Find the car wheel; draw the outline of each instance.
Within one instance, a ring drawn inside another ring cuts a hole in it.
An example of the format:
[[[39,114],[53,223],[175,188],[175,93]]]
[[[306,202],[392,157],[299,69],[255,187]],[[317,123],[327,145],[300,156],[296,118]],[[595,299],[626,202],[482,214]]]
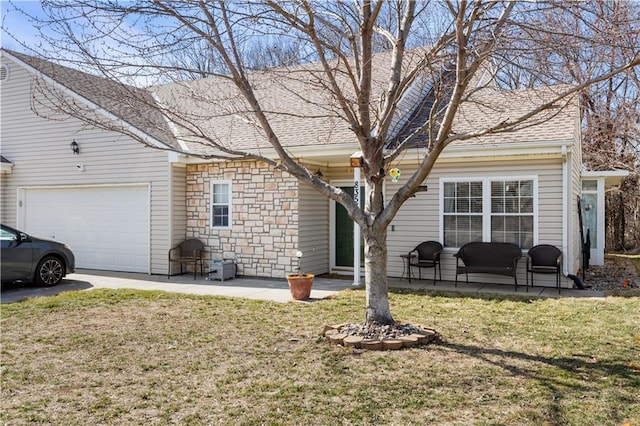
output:
[[[40,262],[36,270],[36,282],[41,285],[48,286],[55,286],[63,279],[65,267],[63,263],[59,258],[52,256],[45,256]]]

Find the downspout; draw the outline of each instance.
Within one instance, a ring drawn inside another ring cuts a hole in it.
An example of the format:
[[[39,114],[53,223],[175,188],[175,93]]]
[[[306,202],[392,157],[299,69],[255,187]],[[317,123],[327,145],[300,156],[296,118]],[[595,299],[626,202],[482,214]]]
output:
[[[562,218],[562,243],[563,275],[566,276],[569,274],[568,269],[568,250],[569,232],[568,225],[569,221],[568,218],[570,209],[569,208],[569,199],[568,195],[569,191],[569,163],[568,159],[569,155],[566,144],[561,147],[562,161]]]
[[[596,239],[597,243],[596,248],[596,255],[594,256],[598,263],[604,265],[604,256],[605,234],[606,223],[605,220],[605,190],[606,186],[604,177],[598,179],[597,184],[597,235]]]

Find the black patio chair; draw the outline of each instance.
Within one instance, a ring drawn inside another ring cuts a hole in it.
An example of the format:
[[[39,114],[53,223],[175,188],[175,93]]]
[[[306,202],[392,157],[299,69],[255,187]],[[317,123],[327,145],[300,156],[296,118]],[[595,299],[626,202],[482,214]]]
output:
[[[419,279],[421,279],[421,268],[434,268],[433,284],[436,285],[436,267],[439,274],[439,279],[441,282],[441,270],[440,257],[443,250],[442,244],[436,241],[426,241],[415,247],[409,254],[409,282],[411,282],[411,268],[414,267],[418,268],[419,275]]]
[[[531,275],[531,286],[534,287],[534,273],[547,274],[555,274],[556,278],[556,286],[560,294],[561,290],[560,284],[561,262],[562,252],[555,246],[547,244],[540,244],[529,249],[528,253],[526,270],[527,284],[527,289],[529,284],[529,275]]]

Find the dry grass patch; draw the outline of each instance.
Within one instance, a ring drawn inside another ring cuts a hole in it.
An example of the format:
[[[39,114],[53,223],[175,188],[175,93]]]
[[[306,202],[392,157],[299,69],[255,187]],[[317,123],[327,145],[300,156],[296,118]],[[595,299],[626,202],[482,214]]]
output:
[[[618,425],[640,421],[640,374],[634,367],[640,347],[640,298],[608,298],[604,300],[500,298],[475,298],[452,294],[447,295],[392,293],[392,310],[398,320],[424,324],[439,331],[443,340],[423,348],[388,352],[367,352],[332,346],[318,336],[323,325],[360,320],[365,301],[363,291],[346,291],[333,299],[311,304],[283,304],[237,299],[175,295],[153,292],[95,290],[71,293],[2,306],[1,409],[3,423],[12,424],[387,424],[532,424]]]

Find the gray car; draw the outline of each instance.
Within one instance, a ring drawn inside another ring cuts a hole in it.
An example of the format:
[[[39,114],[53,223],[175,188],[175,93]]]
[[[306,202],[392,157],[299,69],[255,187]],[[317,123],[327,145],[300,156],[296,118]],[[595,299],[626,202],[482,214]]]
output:
[[[60,242],[42,239],[34,237],[5,225],[1,225],[0,237],[1,247],[1,279],[2,283],[19,281],[28,282],[35,282],[41,285],[50,286],[57,285],[66,275],[75,271],[75,258],[69,246]]]

